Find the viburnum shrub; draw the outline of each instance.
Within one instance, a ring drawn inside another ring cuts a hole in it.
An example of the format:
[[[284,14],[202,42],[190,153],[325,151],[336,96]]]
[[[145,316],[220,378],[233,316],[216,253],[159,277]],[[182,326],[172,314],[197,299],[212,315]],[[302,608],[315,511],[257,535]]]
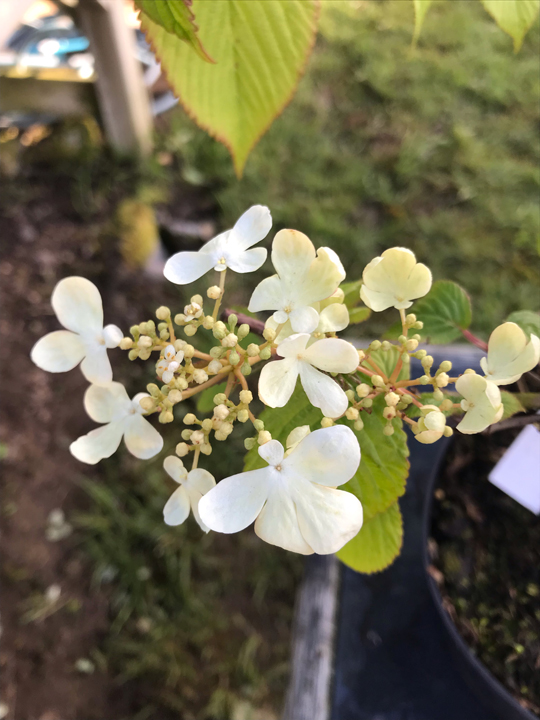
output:
[[[361,281],[343,284],[346,273],[336,253],[326,246],[316,250],[309,238],[297,230],[280,230],[273,240],[271,259],[276,272],[255,287],[249,305],[250,313],[270,312],[257,343],[251,330],[263,324],[249,316],[240,325],[234,313],[220,319],[227,272],[247,273],[259,269],[266,260],[267,249],[253,246],[262,241],[272,228],[270,210],[256,205],[243,214],[234,227],[211,240],[197,252],[180,252],[167,261],[164,272],[166,279],[180,285],[191,283],[214,269],[220,281],[207,288],[207,299],[195,294],[182,312],[174,315],[167,306],[156,309],[156,318],[132,327],[127,337],[114,325],[103,326],[102,301],[96,286],[82,277],[63,278],[53,291],[52,304],[63,329],[39,339],[30,354],[38,367],[51,372],[64,372],[79,364],[90,385],[84,397],[85,411],[100,426],[72,443],[69,449],[78,460],[92,465],[114,454],[122,439],[135,457],[147,460],[162,451],[163,439],[150,420],[168,423],[175,421],[174,408],[198,393],[214,394],[217,383],[226,385],[213,396],[213,413],[206,418],[187,412],[175,454],[164,458],[164,470],[178,485],[163,509],[165,523],[174,526],[185,522],[191,511],[203,532],[235,533],[255,523],[255,533],[267,542],[301,554],[339,552],[341,559],[366,573],[387,566],[400,550],[402,529],[397,499],[404,491],[408,468],[404,425],[408,425],[418,443],[430,444],[453,434],[448,416],[461,415],[456,429],[464,433],[479,433],[500,420],[506,408],[499,387],[515,382],[540,361],[540,339],[513,322],[505,322],[492,332],[482,364],[483,376],[470,369],[458,377],[452,376],[452,363],[445,359],[436,369],[433,357],[418,347],[427,322],[430,335],[464,334],[478,345],[483,343],[469,332],[470,308],[467,294],[452,282],[432,283],[431,271],[407,248],[389,248],[365,267]],[[247,452],[245,472],[217,481],[199,462],[232,434],[237,424],[251,423],[253,433],[244,441]],[[354,321],[393,307],[399,312],[398,340],[375,340],[362,350],[336,335]],[[130,360],[152,361],[157,380],[130,400],[122,383],[114,382],[107,351],[118,346],[127,352]],[[253,394],[247,379],[260,369],[258,380],[251,385],[267,408],[257,418],[252,410]],[[209,334],[212,346],[208,353],[196,349],[195,337],[200,331]],[[420,360],[423,371],[419,377],[410,378],[411,356]],[[522,409],[518,401],[507,400],[508,414]],[[408,312],[414,301],[421,298],[416,315]],[[361,299],[366,307],[355,307]]]

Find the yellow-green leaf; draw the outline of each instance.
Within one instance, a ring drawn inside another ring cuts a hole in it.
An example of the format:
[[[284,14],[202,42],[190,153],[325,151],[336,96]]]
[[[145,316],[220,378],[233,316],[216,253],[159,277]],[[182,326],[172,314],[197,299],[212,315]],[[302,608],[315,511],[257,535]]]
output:
[[[369,520],[365,521],[359,533],[351,540],[337,553],[337,557],[345,564],[355,571],[368,574],[378,572],[388,567],[400,553],[403,539],[403,525],[399,506],[396,501],[383,513],[378,514]]]
[[[516,414],[521,412],[525,412],[525,409],[519,399],[513,394],[504,390],[501,394],[501,400],[503,404],[503,413],[502,420],[509,418]]]
[[[247,158],[251,150],[292,97],[313,45],[316,32],[319,0],[194,0],[192,8],[199,26],[199,39],[216,64],[204,63],[186,44],[145,15],[142,16],[142,27],[156,52],[171,84],[188,114],[213,137],[225,144],[231,153],[237,175],[241,175]]]
[[[204,61],[213,63],[214,61],[205,50],[198,36],[198,27],[195,23],[195,17],[191,9],[192,0],[135,0],[135,6],[155,23],[176,36],[181,40],[188,43]]]
[[[427,296],[417,301],[412,309],[419,320],[424,323],[422,335],[434,343],[446,344],[462,336],[462,331],[467,329],[470,325],[472,320],[472,311],[469,296],[459,285],[451,281],[440,280],[435,282]]]
[[[511,36],[514,41],[514,48],[516,52],[520,49],[524,38],[526,34],[539,14],[540,8],[540,0],[481,0],[486,10],[494,19],[501,29]]]
[[[353,308],[349,311],[349,325],[357,324],[361,323],[365,321],[369,318],[371,314],[371,310],[365,306],[361,307]]]
[[[420,35],[423,23],[428,10],[433,0],[413,0],[414,4],[415,18],[415,26],[413,42],[416,43]]]

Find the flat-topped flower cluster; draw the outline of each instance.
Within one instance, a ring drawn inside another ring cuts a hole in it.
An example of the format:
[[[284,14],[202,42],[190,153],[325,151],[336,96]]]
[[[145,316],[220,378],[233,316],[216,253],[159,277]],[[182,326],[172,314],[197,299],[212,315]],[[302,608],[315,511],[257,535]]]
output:
[[[30,355],[38,367],[51,372],[65,372],[79,365],[90,385],[83,400],[86,412],[100,426],[72,443],[69,449],[78,460],[92,465],[114,454],[123,439],[129,452],[143,460],[154,457],[164,448],[161,435],[149,419],[156,415],[160,424],[173,422],[187,399],[222,382],[226,390],[215,395],[212,416],[201,418],[186,410],[175,454],[164,458],[164,470],[179,485],[164,507],[164,521],[171,526],[185,522],[191,511],[203,532],[235,533],[254,523],[255,532],[267,542],[301,554],[337,552],[360,531],[363,518],[362,505],[354,494],[338,488],[359,472],[364,418],[375,411],[373,401],[379,395],[384,398],[383,435],[393,435],[396,418],[409,426],[418,442],[429,444],[453,433],[447,416],[461,413],[457,429],[464,433],[478,433],[500,420],[504,411],[499,386],[511,384],[539,363],[540,340],[509,321],[494,330],[481,365],[484,376],[471,370],[452,378],[450,361],[443,361],[435,371],[433,358],[419,346],[422,323],[408,309],[431,289],[432,274],[407,248],[389,248],[364,268],[359,298],[375,313],[394,307],[399,313],[403,332],[396,342],[374,341],[362,349],[336,335],[350,324],[342,283],[346,274],[337,254],[327,246],[316,249],[308,237],[295,230],[280,230],[272,242],[271,260],[276,273],[258,283],[250,299],[250,313],[268,313],[260,342],[249,342],[250,321],[239,324],[236,314],[220,320],[227,270],[245,274],[259,269],[267,258],[266,248],[252,248],[271,232],[272,219],[267,207],[255,206],[246,211],[232,229],[217,236],[196,252],[180,252],[168,260],[164,272],[166,279],[181,286],[196,281],[212,269],[218,272],[219,284],[208,287],[206,300],[195,294],[182,313],[173,315],[167,306],[156,309],[156,318],[132,327],[126,337],[116,325],[104,326],[102,302],[97,288],[87,278],[69,277],[59,282],[52,295],[52,306],[64,330],[53,331],[37,342]],[[238,423],[251,423],[254,433],[244,442],[247,450],[255,448],[268,466],[216,481],[210,471],[198,467],[202,456],[210,456],[216,443],[226,441]],[[269,408],[282,408],[288,404],[299,382],[311,404],[323,412],[320,429],[299,426],[288,435],[284,447],[253,413],[253,389]],[[107,350],[118,347],[128,352],[130,360],[153,361],[156,381],[130,399],[123,385],[114,381]],[[399,379],[402,367],[409,365],[412,356],[420,360],[424,372],[418,379]],[[394,350],[395,366],[385,373],[373,358],[375,352]],[[198,351],[191,339],[201,330],[213,338],[210,352]],[[422,404],[417,389],[431,385],[433,402]],[[183,465],[191,454],[191,470]],[[214,303],[207,314],[206,302]]]

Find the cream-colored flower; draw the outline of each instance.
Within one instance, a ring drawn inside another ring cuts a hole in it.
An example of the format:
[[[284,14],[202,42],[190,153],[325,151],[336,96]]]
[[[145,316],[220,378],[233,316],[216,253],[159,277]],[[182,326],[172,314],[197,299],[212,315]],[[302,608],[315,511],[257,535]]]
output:
[[[180,252],[171,257],[165,265],[164,274],[167,279],[176,284],[187,284],[195,281],[213,268],[219,272],[229,268],[238,273],[246,273],[259,269],[266,259],[268,251],[264,248],[257,248],[249,249],[255,244],[263,240],[271,229],[272,220],[269,208],[259,205],[252,207],[243,214],[232,229],[217,236],[204,245],[198,252]]]
[[[215,532],[233,533],[243,530],[255,521],[255,532],[264,541],[291,551],[307,555],[312,553],[327,554],[336,552],[358,533],[362,525],[362,505],[353,494],[335,488],[351,479],[358,468],[360,460],[360,449],[353,432],[345,426],[339,425],[311,432],[294,447],[286,458],[282,444],[273,439],[259,447],[259,454],[269,465],[264,468],[235,475],[223,480],[200,500],[199,511],[203,522]]]
[[[423,263],[417,263],[415,256],[410,250],[404,248],[396,247],[384,251],[381,256],[374,258],[365,268],[363,272],[363,283],[360,294],[361,298],[366,305],[374,311],[382,311],[388,308],[405,309],[411,306],[413,300],[424,296],[429,292],[432,282],[432,276],[430,271]]]
[[[439,440],[443,436],[446,425],[446,418],[443,412],[435,405],[427,405],[422,408],[423,415],[418,422],[419,433],[415,435],[415,439],[424,444],[431,444]]]
[[[293,393],[299,376],[305,392],[312,405],[321,409],[325,416],[333,418],[341,416],[348,408],[348,399],[341,387],[330,377],[320,371],[351,373],[359,366],[358,353],[351,344],[341,339],[329,338],[318,340],[309,345],[310,335],[306,333],[293,335],[283,341],[277,348],[277,353],[284,360],[270,362],[264,366],[259,379],[259,398],[269,407],[284,407]]]
[[[175,373],[178,369],[184,358],[184,353],[182,350],[176,351],[175,347],[170,343],[163,352],[163,357],[156,365],[156,370],[158,377],[160,377],[164,383],[168,384],[173,378]]]
[[[32,349],[31,358],[38,367],[49,372],[64,372],[72,369],[80,363],[81,370],[88,381],[99,384],[109,383],[113,376],[107,350],[118,346],[123,338],[123,332],[115,325],[103,326],[103,310],[101,296],[96,286],[85,278],[73,276],[61,280],[56,286],[52,294],[51,302],[59,322],[67,329],[49,333],[39,340]]]
[[[316,252],[312,242],[303,234],[294,230],[282,230],[275,236],[272,247],[272,261],[277,274],[263,280],[254,290],[249,306],[251,312],[274,310],[273,319],[278,325],[283,324],[290,320],[293,331],[311,333],[316,329],[319,323],[319,313],[312,305],[331,296],[345,276],[345,271],[336,253],[329,248],[321,248]]]
[[[188,518],[191,509],[198,524],[205,533],[209,532],[209,528],[202,521],[199,514],[199,500],[216,485],[214,477],[206,470],[199,468],[193,469],[188,473],[181,459],[175,456],[167,456],[164,461],[164,469],[179,486],[172,494],[164,507],[163,513],[165,523],[170,526],[176,526],[181,524]]]
[[[466,373],[458,378],[455,384],[456,390],[464,398],[461,402],[461,406],[465,413],[464,417],[457,427],[459,431],[465,434],[472,434],[481,432],[501,419],[504,410],[499,389],[494,383],[474,373]]]
[[[91,419],[104,425],[79,438],[69,446],[70,451],[79,461],[94,465],[102,459],[110,457],[118,448],[123,436],[127,449],[138,459],[148,459],[159,453],[163,446],[163,439],[157,431],[143,415],[144,411],[140,404],[141,399],[150,396],[145,393],[139,393],[131,401],[122,383],[112,382],[104,386],[91,385],[85,393],[84,406]]]
[[[480,363],[487,379],[498,385],[504,385],[516,382],[522,374],[531,370],[538,365],[540,357],[540,340],[537,336],[531,335],[529,342],[525,333],[516,323],[506,322],[494,329],[489,339],[487,357],[482,358]]]

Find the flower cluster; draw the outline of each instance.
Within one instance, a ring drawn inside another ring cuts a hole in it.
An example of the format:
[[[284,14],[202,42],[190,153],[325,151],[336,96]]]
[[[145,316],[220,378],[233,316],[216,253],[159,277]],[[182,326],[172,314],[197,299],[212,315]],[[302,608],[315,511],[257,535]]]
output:
[[[162,306],[156,310],[156,317],[133,326],[126,337],[114,324],[103,327],[103,307],[97,287],[82,277],[69,277],[57,283],[51,302],[63,329],[50,333],[36,343],[30,355],[38,367],[51,372],[68,371],[79,364],[90,385],[83,400],[87,414],[100,426],[72,443],[69,449],[78,460],[92,465],[114,454],[123,439],[129,452],[142,460],[156,456],[163,449],[163,438],[148,418],[154,414],[162,425],[175,421],[175,412],[191,397],[225,382],[225,391],[214,394],[212,415],[202,418],[186,410],[175,454],[164,458],[164,471],[178,484],[164,508],[164,520],[171,527],[185,522],[191,511],[203,532],[235,533],[254,523],[255,531],[264,541],[301,554],[337,552],[362,529],[362,503],[350,491],[337,489],[359,473],[364,422],[375,410],[374,399],[382,396],[383,435],[393,435],[397,420],[408,425],[417,441],[427,445],[453,433],[447,417],[462,414],[457,429],[464,433],[476,433],[499,421],[504,411],[499,386],[513,383],[540,361],[540,340],[509,321],[493,331],[482,364],[483,376],[470,369],[458,377],[451,377],[452,364],[445,360],[435,370],[433,358],[419,346],[423,324],[407,309],[431,290],[432,274],[407,248],[389,248],[365,267],[358,297],[375,313],[394,307],[399,313],[402,331],[396,342],[375,340],[363,350],[336,335],[349,325],[349,311],[342,286],[346,273],[336,253],[328,247],[315,248],[310,239],[297,230],[280,230],[272,242],[271,258],[275,273],[256,285],[249,303],[250,313],[268,312],[259,342],[254,342],[249,316],[241,324],[234,313],[220,314],[228,269],[243,274],[259,269],[268,257],[266,249],[254,246],[268,235],[273,220],[267,207],[255,206],[245,212],[232,229],[217,236],[196,252],[180,252],[168,260],[163,273],[169,281],[183,286],[214,270],[218,272],[218,284],[207,287],[206,298],[194,294],[181,314]],[[250,423],[254,431],[244,444],[267,465],[217,481],[209,472],[199,467],[200,458],[211,455],[216,442],[225,442],[238,424]],[[310,404],[322,411],[319,429],[301,425],[288,434],[284,445],[272,436],[262,419],[253,414],[253,389],[266,407],[283,408],[300,384]],[[113,380],[107,350],[117,347],[128,352],[129,360],[153,361],[156,381],[130,399],[123,385]],[[400,379],[402,368],[410,366],[411,356],[420,360],[424,374],[414,379]],[[201,330],[212,340],[209,352],[198,351],[192,339]],[[433,399],[424,405],[418,390],[431,385]],[[379,359],[381,351],[394,359],[391,369]],[[257,383],[249,376],[260,370]],[[191,454],[191,469],[184,467]]]

